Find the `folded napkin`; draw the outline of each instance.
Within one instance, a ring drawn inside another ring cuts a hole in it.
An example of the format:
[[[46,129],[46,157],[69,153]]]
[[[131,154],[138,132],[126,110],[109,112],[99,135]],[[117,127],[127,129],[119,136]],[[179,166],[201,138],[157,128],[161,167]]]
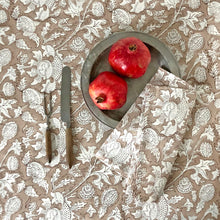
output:
[[[194,105],[196,96],[194,89],[183,80],[161,68],[159,68],[156,74],[147,85],[128,111],[101,147],[96,156],[104,163],[116,171],[124,177],[123,186],[130,190],[135,194],[140,196],[143,201],[156,201],[163,192],[166,183],[178,153],[180,143],[187,129],[187,124],[190,118],[192,109]]]

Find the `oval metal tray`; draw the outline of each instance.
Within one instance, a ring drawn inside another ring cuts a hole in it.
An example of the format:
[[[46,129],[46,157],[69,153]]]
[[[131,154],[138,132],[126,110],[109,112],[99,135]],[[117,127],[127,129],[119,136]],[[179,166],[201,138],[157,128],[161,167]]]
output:
[[[157,71],[159,67],[163,68],[167,70],[175,75],[180,77],[180,70],[177,62],[175,58],[169,49],[160,41],[156,38],[149,35],[145,33],[137,32],[120,32],[114,34],[97,44],[91,51],[86,59],[82,69],[81,78],[81,86],[82,92],[85,102],[93,115],[100,121],[110,127],[115,128],[118,123],[122,118],[131,106],[142,91],[146,85]],[[104,71],[112,71],[114,72],[108,62],[108,55],[110,51],[112,44],[122,38],[126,38],[127,37],[134,37],[138,38],[144,42],[150,50],[151,54],[151,61],[145,74],[137,79],[132,79],[124,77],[128,85],[128,89],[127,100],[125,104],[122,108],[115,110],[101,110],[95,105],[90,97],[88,89],[91,82],[96,78],[98,74]]]

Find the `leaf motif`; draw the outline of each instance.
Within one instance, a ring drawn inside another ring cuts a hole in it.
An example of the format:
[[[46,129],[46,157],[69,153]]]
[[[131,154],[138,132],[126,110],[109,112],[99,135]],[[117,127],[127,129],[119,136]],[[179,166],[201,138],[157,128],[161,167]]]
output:
[[[73,211],[76,211],[81,209],[88,203],[82,202],[78,202],[74,204],[73,205],[71,208]]]
[[[68,0],[69,7],[65,10],[64,9],[64,13],[68,14],[66,15],[71,15],[72,19],[73,18],[76,16],[80,16],[80,14],[83,10],[82,3],[82,1],[76,1],[76,4],[75,4],[70,0]]]
[[[201,136],[201,137],[205,137],[208,139],[206,140],[214,141],[215,136],[214,131],[214,130],[209,124],[208,128],[205,129],[205,131]]]
[[[56,169],[56,170],[53,175],[51,180],[53,183],[58,180],[58,179],[60,175],[60,171],[61,173],[60,169]]]
[[[38,51],[33,51],[33,55],[34,53],[33,57],[37,60],[39,61],[42,60],[42,56],[43,58],[42,53],[39,49]]]
[[[175,204],[182,200],[184,197],[180,196],[174,196],[169,199],[169,204]]]
[[[189,50],[186,55],[186,63],[187,63],[192,59],[194,55],[194,51]]]
[[[91,39],[89,38],[91,34],[95,35],[96,37],[100,37],[98,29],[102,30],[100,29],[102,29],[102,25],[105,24],[106,24],[106,20],[103,19],[99,20],[91,19],[91,23],[89,25],[85,25],[82,29],[87,29],[87,33],[84,34],[84,37],[88,39]]]
[[[25,41],[22,39],[18,39],[17,41],[16,39],[16,44],[17,48],[26,50],[30,49],[27,45]]]
[[[82,161],[83,164],[87,163],[85,162],[90,162],[92,158],[93,157],[95,156],[94,152],[96,148],[95,146],[89,147],[88,146],[88,150],[86,149],[81,145],[80,147],[81,151],[80,155],[77,157],[77,159]]]
[[[131,4],[132,7],[131,12],[138,13],[142,12],[145,8],[145,1],[141,1],[140,3],[140,0],[136,0],[134,4]]]
[[[16,103],[16,100],[10,100],[0,99],[0,104],[1,108],[0,109],[0,113],[9,118],[11,118],[11,116],[9,114],[8,110],[11,109],[12,109],[12,105]]]
[[[194,166],[190,166],[189,169],[191,169],[195,170],[195,173],[190,176],[194,179],[196,178],[194,177],[199,177],[198,175],[200,174],[203,178],[208,179],[207,174],[206,172],[211,170],[210,167],[211,166],[215,164],[214,161],[208,160],[201,160],[200,158],[200,163]]]
[[[195,12],[187,11],[187,15],[184,17],[180,17],[182,18],[177,19],[177,21],[181,21],[183,22],[183,26],[186,27],[188,26],[194,30],[196,30],[196,28],[195,23],[198,22],[199,22],[198,16],[199,18],[202,14],[202,12]]]
[[[208,210],[206,211],[205,215],[208,215],[210,213],[213,218],[217,219],[220,213],[219,214],[219,209],[217,205],[213,202],[212,206],[211,204]]]
[[[171,8],[176,8],[176,6],[179,2],[181,0],[164,0],[164,2],[159,4],[163,5],[161,6],[166,6],[169,11]]]

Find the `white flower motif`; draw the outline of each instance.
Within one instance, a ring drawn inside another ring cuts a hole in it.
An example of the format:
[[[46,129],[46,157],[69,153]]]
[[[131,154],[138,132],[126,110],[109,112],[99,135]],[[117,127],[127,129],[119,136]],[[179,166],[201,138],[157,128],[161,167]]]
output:
[[[158,207],[156,203],[152,202],[153,203],[149,202],[146,202],[142,207],[142,214],[144,218],[144,219],[148,219],[151,220],[156,219],[159,213]]]
[[[148,146],[152,146],[154,147],[158,145],[159,143],[159,136],[156,131],[151,128],[147,128],[143,130],[144,134],[143,135],[143,139],[145,142],[147,147]]]
[[[178,44],[179,43],[181,39],[181,35],[179,33],[176,29],[172,29],[174,30],[169,31],[167,36],[166,39],[168,43],[173,44]]]
[[[105,156],[107,156],[109,158],[113,158],[117,155],[118,155],[121,149],[121,144],[119,142],[115,141],[110,141],[109,143],[105,144],[104,150],[105,154]]]
[[[102,16],[104,12],[104,8],[101,2],[94,2],[92,6],[92,11],[93,15],[97,16],[98,17]]]
[[[73,40],[71,46],[69,47],[71,47],[73,51],[80,52],[84,50],[86,45],[84,41],[81,37],[77,37],[77,38]]]
[[[17,19],[17,23],[16,25],[18,30],[21,30],[26,33],[31,33],[35,32],[36,28],[36,25],[33,20],[32,21],[29,17],[25,16],[22,16]]]
[[[206,142],[204,143],[202,143],[200,147],[200,151],[203,157],[210,157],[212,154],[212,148],[211,144],[210,144]]]
[[[132,133],[127,131],[128,130],[124,130],[124,134],[121,136],[121,140],[127,143],[131,143],[133,139],[133,137]]]
[[[200,0],[188,0],[189,7],[193,9],[198,9],[200,5]]]
[[[56,208],[54,208],[47,210],[47,211],[45,215],[45,220],[58,220],[62,219],[62,216],[61,211]]]
[[[185,177],[180,180],[178,185],[177,188],[180,193],[187,193],[191,192],[192,188],[192,185],[190,181],[187,177]]]
[[[79,192],[80,196],[84,199],[91,199],[94,195],[95,192],[93,186],[90,184],[86,184],[86,185],[82,187],[81,191]]]
[[[121,9],[115,9],[112,13],[112,19],[113,23],[118,23],[120,28],[122,28],[126,26],[130,25],[131,21],[131,17],[130,14],[128,14],[125,10]]]
[[[53,72],[53,68],[51,62],[47,60],[43,60],[39,62],[37,66],[37,70],[39,75],[40,76],[45,79],[48,79],[50,76],[51,78],[51,76]]]
[[[81,110],[83,111],[79,112],[79,114],[76,118],[77,122],[82,125],[84,125],[89,124],[92,118],[92,117],[88,111],[86,110]]]
[[[168,180],[164,177],[162,178],[156,178],[153,189],[154,192],[153,197],[156,197],[154,198],[152,199],[156,199],[162,195],[165,185],[167,181]]]
[[[220,22],[220,3],[216,1],[214,1],[209,3],[208,4],[208,12],[209,16],[214,16],[215,22]]]
[[[9,64],[9,63],[11,60],[12,55],[10,50],[6,48],[1,50],[0,51],[0,72],[2,68],[2,67],[8,64]]]
[[[46,175],[46,174],[41,164],[40,164],[36,162],[33,162],[27,165],[27,176],[29,176],[33,178],[33,179],[38,181],[39,179],[39,181],[45,177]]]

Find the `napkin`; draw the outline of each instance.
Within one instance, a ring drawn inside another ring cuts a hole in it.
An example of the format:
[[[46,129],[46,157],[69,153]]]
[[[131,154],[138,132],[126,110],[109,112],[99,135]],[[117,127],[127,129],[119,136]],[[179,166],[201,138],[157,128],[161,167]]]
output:
[[[123,187],[140,196],[141,200],[146,201],[156,201],[162,194],[173,165],[176,159],[181,141],[187,131],[187,126],[190,121],[191,113],[195,103],[196,95],[194,88],[181,79],[160,67],[154,76],[141,93],[128,111],[100,148],[96,156],[104,163],[112,168],[123,177]]]

